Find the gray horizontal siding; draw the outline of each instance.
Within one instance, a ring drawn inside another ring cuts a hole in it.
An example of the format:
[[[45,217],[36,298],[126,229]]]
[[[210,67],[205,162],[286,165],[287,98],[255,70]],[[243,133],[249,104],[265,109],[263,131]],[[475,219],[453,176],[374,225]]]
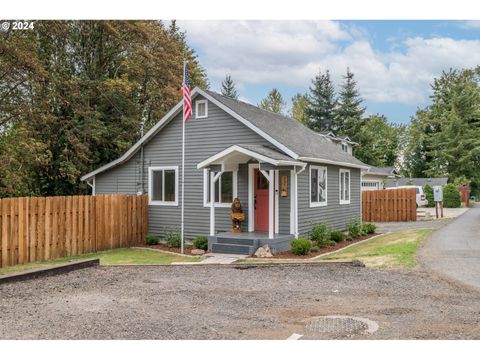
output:
[[[339,204],[339,171],[340,167],[332,165],[322,165],[327,167],[327,206],[311,208],[309,203],[310,189],[309,185],[310,177],[310,166],[306,167],[305,171],[298,175],[298,211],[299,233],[303,235],[308,233],[314,224],[321,223],[330,225],[337,230],[345,230],[349,222],[356,218],[361,218],[361,208],[360,173],[360,169],[350,169],[351,200],[350,204]]]
[[[291,196],[290,185],[291,184],[290,177],[290,171],[279,171],[279,182],[278,186],[279,192],[279,233],[284,234],[290,234],[290,213],[291,201],[290,194]],[[282,198],[281,194],[281,182],[282,176],[287,176],[287,196]]]
[[[115,167],[107,172],[101,173],[95,176],[95,190],[97,194],[114,194],[118,193],[127,194],[136,194],[140,189],[141,184],[140,181],[140,157],[138,153],[129,161],[121,166]]]
[[[203,171],[196,168],[198,163],[232,145],[242,144],[270,145],[271,144],[209,101],[208,108],[208,118],[200,119],[195,119],[195,112],[186,125],[185,172],[185,192],[189,195],[185,197],[185,237],[190,240],[197,236],[209,234],[210,214],[210,209],[203,206]],[[144,171],[144,181],[145,191],[148,191],[148,166],[179,166],[179,182],[181,178],[182,116],[180,113],[144,147],[145,166]],[[136,160],[132,158],[126,163],[97,176],[96,183],[97,194],[118,192],[135,193],[139,170]],[[178,206],[170,206],[150,205],[149,210],[149,231],[162,236],[166,229],[180,229],[181,205],[180,200]],[[248,220],[248,167],[244,165],[239,168],[238,181],[238,195]],[[216,208],[216,231],[222,231],[231,229],[230,208]],[[245,221],[244,231],[248,231],[248,225]],[[181,188],[179,184],[179,199],[181,199]],[[116,188],[117,181],[123,184]],[[203,99],[199,95],[195,100]],[[119,176],[124,179],[118,181]]]

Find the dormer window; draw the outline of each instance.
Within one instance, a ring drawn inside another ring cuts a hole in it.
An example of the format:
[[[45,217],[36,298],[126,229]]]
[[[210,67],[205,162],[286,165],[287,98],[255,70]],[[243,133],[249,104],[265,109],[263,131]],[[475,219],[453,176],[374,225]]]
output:
[[[196,119],[209,117],[208,116],[208,104],[207,100],[197,100],[196,103],[195,113],[195,117]]]
[[[347,144],[342,142],[341,145],[342,151],[347,152],[348,152],[348,146]]]

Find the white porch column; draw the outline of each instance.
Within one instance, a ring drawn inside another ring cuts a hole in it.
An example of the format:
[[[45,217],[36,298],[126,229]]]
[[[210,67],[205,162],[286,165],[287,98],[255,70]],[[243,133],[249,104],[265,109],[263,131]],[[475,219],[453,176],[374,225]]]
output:
[[[210,235],[213,236],[215,235],[215,183],[219,178],[221,176],[222,172],[218,172],[216,175],[213,171],[210,171]]]

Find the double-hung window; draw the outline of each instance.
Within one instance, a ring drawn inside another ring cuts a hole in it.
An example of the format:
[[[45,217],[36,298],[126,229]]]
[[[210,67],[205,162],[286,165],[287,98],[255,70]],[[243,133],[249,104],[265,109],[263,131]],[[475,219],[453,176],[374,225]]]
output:
[[[163,205],[178,206],[178,166],[170,166],[168,167],[149,167],[149,204],[154,205]]]
[[[237,197],[237,171],[224,171],[215,183],[215,207],[228,207],[232,205],[233,199]],[[205,169],[204,172],[204,206],[210,206],[210,188],[211,174],[209,170]]]
[[[339,196],[340,204],[350,204],[350,170],[346,169],[340,169],[339,172]]]
[[[327,168],[320,166],[315,166],[311,165],[310,168],[310,206],[313,207],[319,206],[323,206],[327,205]]]

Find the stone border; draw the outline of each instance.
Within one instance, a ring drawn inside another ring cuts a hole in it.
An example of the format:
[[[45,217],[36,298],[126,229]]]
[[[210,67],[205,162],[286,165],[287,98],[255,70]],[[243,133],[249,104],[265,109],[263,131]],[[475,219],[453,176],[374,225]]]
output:
[[[391,232],[386,232],[384,233],[383,233],[376,235],[364,240],[356,242],[344,247],[333,251],[321,254],[315,257],[311,258],[311,260],[318,259],[334,254],[354,246],[361,244],[379,237],[385,235],[393,233]]]
[[[142,247],[136,246],[138,247],[130,247],[130,249],[147,250],[151,251],[160,252],[168,254],[176,255],[181,257],[194,258],[200,258],[203,256],[197,255],[199,256],[194,255],[190,255],[178,253],[170,251],[159,249],[154,248]]]
[[[90,267],[99,266],[101,260],[97,259],[93,259],[89,260],[82,260],[71,262],[66,264],[62,264],[38,269],[34,269],[0,276],[0,285],[2,284],[14,282],[18,281],[22,281],[46,276],[51,276],[66,273],[72,271],[86,268]]]

